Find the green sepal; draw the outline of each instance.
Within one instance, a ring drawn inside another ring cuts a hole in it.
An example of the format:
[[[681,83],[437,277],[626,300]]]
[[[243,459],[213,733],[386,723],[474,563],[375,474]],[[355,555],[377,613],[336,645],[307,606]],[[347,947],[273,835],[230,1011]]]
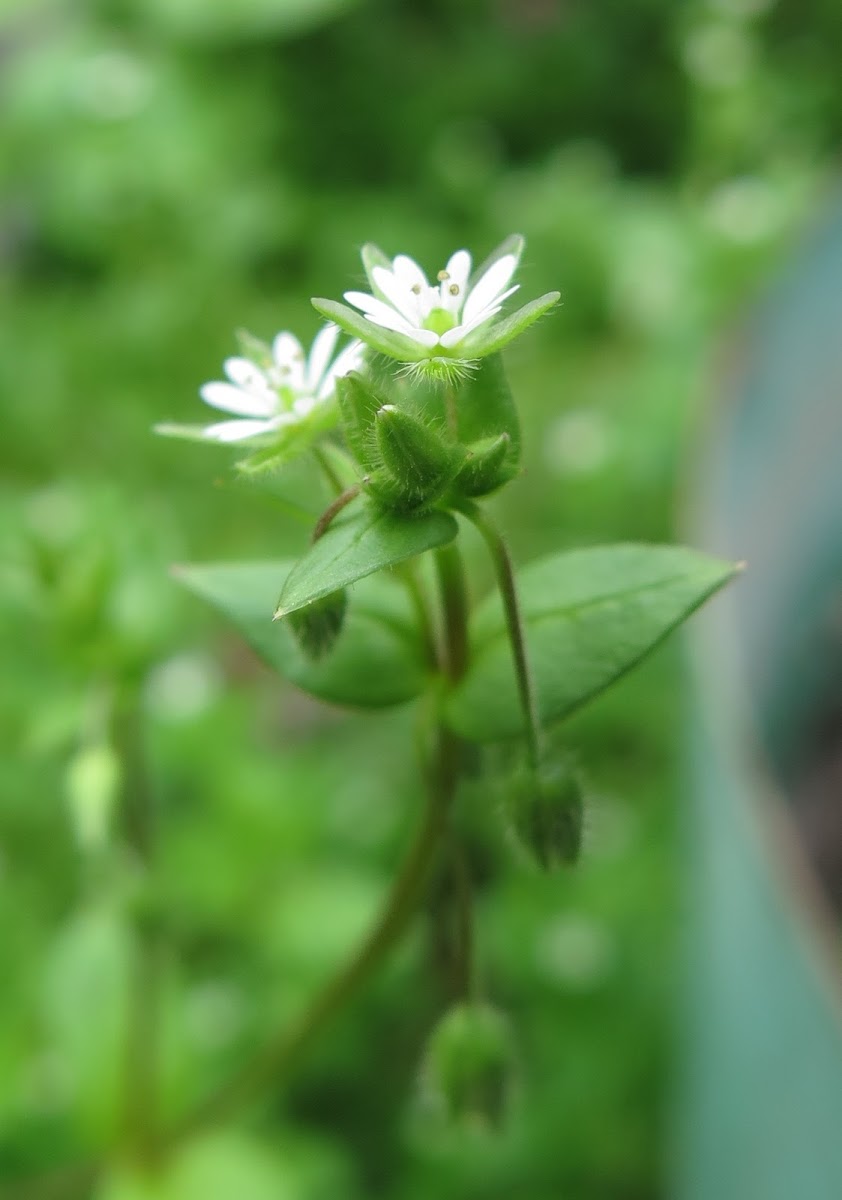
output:
[[[342,629],[347,611],[348,601],[347,591],[342,589],[322,597],[313,603],[290,614],[289,623],[294,636],[305,655],[314,661],[318,661],[332,649]]]
[[[497,353],[516,337],[520,335],[559,301],[561,297],[560,291],[553,291],[529,303],[507,317],[490,325],[481,327],[467,337],[460,347],[460,351],[466,358],[481,357]]]
[[[420,361],[428,357],[426,349],[410,338],[376,324],[359,312],[340,302],[317,297],[311,299],[312,306],[323,316],[336,324],[346,332],[360,339],[377,352],[404,362]]]
[[[486,495],[496,490],[511,479],[516,472],[516,464],[511,463],[511,437],[506,431],[495,437],[485,438],[469,447],[465,460],[454,478],[452,490],[453,495],[472,498]]]
[[[510,254],[514,255],[516,262],[516,267],[519,263],[525,244],[525,240],[522,235],[512,234],[496,247],[479,266],[475,268],[468,282],[468,290],[472,289],[482,276],[503,257]]]
[[[409,510],[432,503],[440,497],[454,476],[461,455],[460,450],[444,441],[432,427],[392,405],[384,405],[377,413],[375,419],[375,434],[381,459],[399,498],[399,507]]]
[[[513,476],[519,467],[521,450],[521,436],[517,409],[507,380],[500,355],[492,355],[479,362],[476,369],[456,393],[456,409],[459,441],[469,447],[488,438],[496,439],[502,434],[508,435],[508,451],[504,458],[504,467]]]
[[[362,247],[361,256],[363,264],[372,294],[388,303],[388,299],[375,282],[373,273],[374,267],[381,267],[392,272],[392,262],[376,244],[368,242]]]
[[[275,365],[271,348],[268,344],[244,329],[238,329],[235,335],[241,355],[264,370],[271,368]]]

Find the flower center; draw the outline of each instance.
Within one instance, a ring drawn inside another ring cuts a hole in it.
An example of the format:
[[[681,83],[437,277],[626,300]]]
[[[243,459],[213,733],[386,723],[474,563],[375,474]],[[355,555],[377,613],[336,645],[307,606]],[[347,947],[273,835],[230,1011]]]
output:
[[[427,316],[424,322],[424,328],[432,331],[439,335],[441,335],[453,328],[457,324],[454,314],[441,307],[434,307]]]

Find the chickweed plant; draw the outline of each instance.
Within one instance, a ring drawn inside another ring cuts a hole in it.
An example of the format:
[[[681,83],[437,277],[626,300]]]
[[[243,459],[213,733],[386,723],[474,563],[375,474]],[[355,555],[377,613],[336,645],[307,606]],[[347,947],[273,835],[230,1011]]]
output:
[[[238,446],[244,472],[280,472],[293,457],[308,456],[330,497],[299,560],[180,567],[179,579],[237,627],[271,666],[304,691],[335,705],[374,710],[415,702],[426,806],[372,930],[304,1012],[186,1119],[185,1128],[196,1128],[235,1110],[278,1079],[399,942],[421,904],[435,863],[458,850],[460,782],[478,774],[504,801],[488,808],[489,821],[504,813],[513,837],[539,870],[571,869],[579,858],[586,799],[580,777],[558,735],[559,723],[620,679],[734,574],[735,566],[682,547],[623,543],[554,553],[516,570],[504,538],[483,502],[516,481],[522,460],[518,408],[507,383],[500,352],[559,302],[557,291],[510,310],[524,239],[512,235],[475,270],[466,249],[454,252],[432,282],[412,258],[365,245],[362,258],[370,290],[311,302],[327,321],[307,354],[291,332],[280,332],[270,345],[241,334],[239,355],[225,362],[226,380],[204,384],[201,399],[227,417],[206,426],[158,426],[161,433]],[[494,1128],[504,1117],[513,1069],[509,1024],[482,989],[473,960],[473,937],[460,939],[462,994],[440,1018],[423,1056],[425,1085],[448,1120]],[[473,605],[460,542],[465,526],[473,526],[488,549],[496,587]],[[470,878],[453,893],[463,910],[454,920],[470,927]]]

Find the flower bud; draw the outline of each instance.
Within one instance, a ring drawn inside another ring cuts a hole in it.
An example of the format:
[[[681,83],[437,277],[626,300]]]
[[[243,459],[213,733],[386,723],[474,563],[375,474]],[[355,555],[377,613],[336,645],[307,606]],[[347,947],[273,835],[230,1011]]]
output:
[[[509,814],[516,838],[535,862],[547,872],[559,866],[571,866],[578,860],[581,850],[584,807],[583,789],[575,773],[564,760],[545,762],[536,769],[527,766],[517,773],[510,783],[508,796]]]
[[[381,408],[383,401],[371,392],[356,371],[338,379],[335,386],[345,439],[349,448],[359,462],[369,471],[374,469],[379,463],[374,436],[374,422],[377,411]]]
[[[508,1023],[498,1011],[485,1003],[462,1003],[450,1009],[433,1030],[428,1043],[425,1066],[425,1081],[437,1106],[441,1108],[450,1122],[461,1126],[495,1129],[500,1127],[506,1114],[514,1071],[512,1042]]]
[[[287,615],[287,621],[300,648],[309,659],[315,661],[321,658],[331,650],[341,631],[347,608],[347,592],[343,589],[326,595],[299,609],[295,610]]]
[[[399,507],[411,509],[433,501],[439,497],[452,478],[456,467],[457,452],[434,431],[416,418],[392,405],[383,405],[376,414],[374,425],[377,446]]]
[[[460,468],[454,480],[454,490],[464,496],[475,497],[486,495],[500,487],[510,479],[514,472],[508,460],[510,456],[511,440],[509,434],[505,432],[498,436],[482,439],[469,447],[466,459]]]

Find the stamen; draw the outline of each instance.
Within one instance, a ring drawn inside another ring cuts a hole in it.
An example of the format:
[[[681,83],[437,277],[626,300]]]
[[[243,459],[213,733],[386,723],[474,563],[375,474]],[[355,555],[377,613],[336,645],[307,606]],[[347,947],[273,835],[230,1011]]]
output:
[[[416,283],[410,289],[412,293],[416,295],[420,295],[422,290],[420,284]]]
[[[453,296],[457,296],[460,292],[460,288],[458,284],[451,284],[449,288],[449,293]]]
[[[439,271],[437,275],[437,279],[441,282],[447,281],[450,277],[449,273],[444,269]]]

